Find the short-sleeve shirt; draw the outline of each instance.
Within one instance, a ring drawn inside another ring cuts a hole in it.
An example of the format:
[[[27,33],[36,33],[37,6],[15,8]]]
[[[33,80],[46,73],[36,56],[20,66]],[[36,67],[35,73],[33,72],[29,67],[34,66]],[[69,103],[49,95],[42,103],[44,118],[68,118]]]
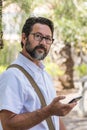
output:
[[[19,114],[27,112],[31,112],[41,108],[41,104],[38,96],[34,89],[28,80],[25,76],[19,69],[15,68],[8,68],[4,73],[0,75],[0,111],[4,109],[7,110],[8,110],[14,113]],[[42,63],[41,62],[40,67],[35,64],[30,60],[24,56],[20,53],[19,52],[18,58],[12,63],[14,64],[18,64],[24,68],[33,78],[37,84],[41,91],[44,96],[45,100],[48,106],[48,104],[50,104],[56,95],[55,89],[54,89],[53,85],[52,80],[48,74],[46,72]],[[35,126],[28,130],[38,130],[36,129],[44,130],[48,130],[48,127],[46,121],[44,120],[39,124]],[[52,116],[52,119],[55,126],[55,130],[59,130],[59,117],[57,116]]]

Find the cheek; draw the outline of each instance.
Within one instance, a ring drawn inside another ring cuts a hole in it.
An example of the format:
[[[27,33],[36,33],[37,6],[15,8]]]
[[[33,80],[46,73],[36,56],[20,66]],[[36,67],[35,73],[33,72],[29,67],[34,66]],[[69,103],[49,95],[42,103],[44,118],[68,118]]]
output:
[[[27,40],[26,44],[26,48],[27,50],[31,50],[31,51],[37,46],[34,42],[33,44],[33,41],[31,41]]]
[[[28,44],[29,43],[31,48],[33,48],[37,46],[38,46],[38,41],[36,41],[30,37],[28,40]]]
[[[34,40],[33,36],[32,38],[31,36],[31,34],[28,38],[28,42],[33,46],[34,46],[38,45],[38,41]]]
[[[50,46],[48,46],[47,49],[48,53],[51,47],[52,46]]]

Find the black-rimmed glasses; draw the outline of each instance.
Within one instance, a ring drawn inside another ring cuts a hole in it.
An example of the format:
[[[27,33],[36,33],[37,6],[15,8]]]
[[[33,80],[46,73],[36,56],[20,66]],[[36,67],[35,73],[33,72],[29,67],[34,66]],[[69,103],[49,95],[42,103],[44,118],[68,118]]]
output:
[[[41,42],[44,38],[46,42],[46,43],[50,45],[53,43],[54,39],[52,37],[48,36],[43,36],[42,34],[38,33],[31,33],[29,34],[33,35],[35,40]]]

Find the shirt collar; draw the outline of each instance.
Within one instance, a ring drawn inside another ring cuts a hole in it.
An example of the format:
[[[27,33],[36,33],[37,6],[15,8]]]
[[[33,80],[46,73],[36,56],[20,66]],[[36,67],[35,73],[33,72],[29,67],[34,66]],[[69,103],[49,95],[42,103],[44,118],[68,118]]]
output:
[[[38,69],[42,69],[42,71],[45,67],[42,62],[40,62],[40,66],[38,66],[29,59],[24,56],[23,54],[19,53],[18,58],[21,62],[29,68],[32,68],[32,70]]]

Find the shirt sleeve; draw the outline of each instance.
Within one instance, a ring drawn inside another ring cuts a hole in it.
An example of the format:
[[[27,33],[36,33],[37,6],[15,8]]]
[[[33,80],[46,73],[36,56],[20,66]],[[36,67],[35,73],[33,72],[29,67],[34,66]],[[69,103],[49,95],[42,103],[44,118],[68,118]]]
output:
[[[23,98],[24,100],[23,95],[23,90],[21,86],[21,82],[19,81],[21,81],[19,72],[18,70],[18,74],[16,71],[16,74],[14,70],[13,72],[14,68],[13,70],[11,69],[9,69],[3,73],[0,77],[0,110],[4,110],[3,109],[11,111],[17,114],[19,114],[23,106]],[[17,69],[15,70],[17,71]]]

